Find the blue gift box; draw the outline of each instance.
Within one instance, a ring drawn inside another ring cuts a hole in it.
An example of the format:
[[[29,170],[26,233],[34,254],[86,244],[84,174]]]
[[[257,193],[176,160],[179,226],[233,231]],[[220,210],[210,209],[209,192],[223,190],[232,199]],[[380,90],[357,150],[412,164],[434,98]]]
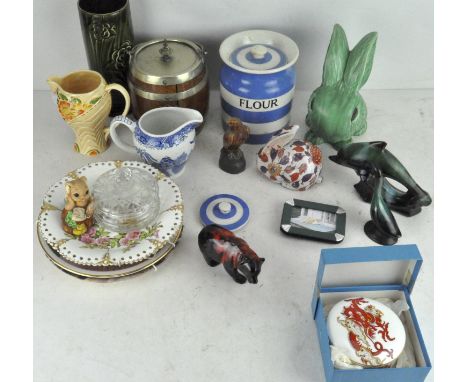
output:
[[[331,249],[322,249],[321,254],[312,304],[312,312],[316,324],[326,379],[327,382],[390,382],[403,381],[420,382],[424,381],[431,368],[431,363],[422,336],[410,296],[423,261],[416,245],[397,245],[393,246],[384,246]],[[409,307],[408,311],[403,312],[406,320],[407,340],[412,341],[417,366],[409,368],[382,368],[351,370],[345,370],[335,369],[331,359],[331,352],[326,319],[325,306],[330,306],[347,297],[353,297],[405,299]]]

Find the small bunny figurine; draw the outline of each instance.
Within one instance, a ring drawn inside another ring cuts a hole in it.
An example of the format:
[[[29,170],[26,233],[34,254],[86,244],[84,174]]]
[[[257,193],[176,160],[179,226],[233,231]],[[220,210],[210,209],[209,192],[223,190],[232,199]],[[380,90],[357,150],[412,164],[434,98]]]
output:
[[[314,144],[329,143],[337,149],[350,142],[353,136],[361,135],[367,130],[367,111],[365,103],[359,91],[369,78],[372,67],[377,38],[377,32],[370,33],[363,37],[353,50],[349,51],[347,39],[344,31],[340,25],[335,24],[324,63],[322,83],[312,94],[309,100],[306,122],[310,129],[305,138]]]
[[[66,203],[61,215],[62,221],[62,226],[65,232],[75,236],[80,236],[86,232],[93,224],[94,204],[94,200],[89,190],[86,177],[82,176],[82,177],[67,182],[65,186],[66,190],[66,195],[65,199]]]

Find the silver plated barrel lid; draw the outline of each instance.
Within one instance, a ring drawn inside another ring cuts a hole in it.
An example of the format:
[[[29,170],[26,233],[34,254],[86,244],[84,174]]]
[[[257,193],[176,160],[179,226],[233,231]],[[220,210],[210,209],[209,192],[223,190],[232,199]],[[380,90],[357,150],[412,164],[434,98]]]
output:
[[[222,59],[225,64],[241,72],[256,74],[266,74],[278,72],[287,69],[296,63],[299,55],[299,50],[295,42],[287,36],[276,32],[265,30],[248,30],[231,35],[222,42],[219,52]]]
[[[130,72],[133,77],[145,83],[157,85],[174,85],[186,82],[194,78],[201,73],[205,66],[204,59],[205,52],[203,46],[197,43],[188,40],[168,38],[164,39],[154,40],[136,45],[130,56]]]

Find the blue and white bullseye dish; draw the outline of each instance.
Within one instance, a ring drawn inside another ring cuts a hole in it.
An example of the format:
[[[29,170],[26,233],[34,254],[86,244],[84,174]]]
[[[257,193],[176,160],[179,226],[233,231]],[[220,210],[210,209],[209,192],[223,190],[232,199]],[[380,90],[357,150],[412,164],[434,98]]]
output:
[[[204,225],[216,224],[232,231],[242,228],[248,221],[250,213],[249,208],[245,201],[235,195],[227,194],[218,194],[207,199],[200,208],[200,217],[203,224]]]
[[[223,113],[223,123],[225,127],[228,119],[233,117],[238,118],[250,128],[250,136],[246,143],[255,144],[260,144],[268,142],[274,133],[289,125],[290,113],[295,85],[295,70],[294,65],[298,59],[299,51],[297,46],[293,40],[279,33],[263,30],[252,30],[237,33],[224,40],[220,47],[220,55],[224,63],[221,69],[220,78],[220,89]]]

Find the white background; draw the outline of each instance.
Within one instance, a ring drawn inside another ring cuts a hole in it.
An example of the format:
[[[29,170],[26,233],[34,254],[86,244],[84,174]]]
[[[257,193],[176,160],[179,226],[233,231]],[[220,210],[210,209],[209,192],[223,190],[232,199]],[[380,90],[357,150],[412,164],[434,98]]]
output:
[[[76,279],[56,269],[45,256],[38,241],[34,239],[34,332],[35,382],[65,381],[160,382],[237,382],[241,381],[298,382],[325,382],[317,334],[310,306],[321,249],[376,245],[364,233],[363,227],[370,217],[370,206],[359,198],[352,186],[359,180],[353,170],[332,163],[327,157],[335,152],[326,145],[321,145],[323,156],[323,182],[304,192],[292,191],[273,183],[259,173],[254,164],[259,145],[246,145],[242,147],[247,163],[246,171],[237,175],[227,174],[218,168],[219,152],[222,143],[221,112],[218,91],[211,91],[210,108],[204,129],[198,136],[184,173],[176,180],[184,199],[184,232],[174,252],[154,271],[106,284]],[[392,153],[400,159],[421,186],[433,196],[433,95],[431,89],[416,90],[366,90],[362,92],[369,109],[368,131],[356,141],[386,140]],[[248,225],[235,233],[246,240],[259,256],[266,258],[257,285],[237,285],[220,266],[213,268],[207,266],[197,246],[197,236],[202,227],[199,216],[199,207],[210,195],[231,192],[248,202],[251,213]],[[41,202],[49,186],[71,170],[95,161],[139,159],[137,155],[124,152],[113,143],[100,157],[90,158],[72,151],[74,135],[59,115],[48,91],[34,91],[34,214],[39,213]],[[411,219],[394,214],[403,235],[399,244],[416,243],[425,260],[412,297],[430,358],[434,360],[433,323],[433,209],[436,202]],[[341,206],[347,213],[346,236],[343,242],[336,245],[284,235],[279,230],[283,202],[294,198]],[[292,122],[303,125],[295,136],[302,138],[306,129],[303,122],[309,92],[296,90],[292,111]],[[121,128],[123,137],[128,139],[128,130]],[[434,382],[432,372],[425,382]]]
[[[235,32],[257,28],[274,30],[285,34],[295,40],[301,50],[297,68],[297,88],[301,90],[312,90],[320,83],[324,57],[334,24],[339,22],[346,31],[351,48],[367,33],[376,30],[379,34],[373,71],[367,84],[366,89],[423,88],[433,88],[433,5],[431,0],[394,0],[390,1],[362,0],[234,0],[200,1],[186,0],[132,0],[130,3],[136,42],[165,37],[180,37],[198,41],[205,45],[208,52],[208,63],[211,76],[211,86],[217,89],[220,61],[218,49],[223,39]],[[40,0],[34,2],[34,89],[47,89],[46,79],[51,75],[62,75],[74,70],[88,68],[82,37],[76,0]]]
[[[436,79],[435,83],[437,102],[435,113],[436,162],[435,169],[437,175],[434,193],[437,215],[435,223],[436,273],[436,338],[437,342],[435,375],[441,380],[457,380],[464,372],[465,341],[460,336],[447,335],[447,307],[460,306],[460,300],[466,297],[462,282],[466,277],[467,265],[464,216],[467,211],[467,204],[458,202],[466,199],[466,178],[460,175],[460,166],[465,166],[467,129],[458,128],[456,141],[446,130],[462,125],[466,118],[466,97],[464,93],[468,79],[468,53],[458,47],[466,45],[466,13],[468,6],[462,2],[450,2],[438,1],[436,5]],[[11,257],[5,258],[4,268],[15,269],[21,266],[21,275],[15,272],[6,272],[0,280],[3,303],[15,314],[5,314],[0,318],[1,326],[10,329],[4,331],[2,376],[13,380],[32,380],[32,304],[33,244],[37,240],[31,236],[29,240],[24,240],[24,229],[11,230],[12,226],[22,227],[27,217],[36,214],[31,196],[33,185],[32,169],[33,157],[33,97],[24,95],[33,83],[33,0],[25,2],[10,3],[7,14],[21,14],[25,26],[18,28],[17,17],[5,18],[0,28],[6,37],[14,29],[16,38],[6,39],[6,46],[12,59],[2,61],[2,70],[16,75],[4,76],[3,87],[11,91],[0,94],[0,98],[8,108],[8,114],[21,117],[23,133],[22,153],[18,156],[18,144],[4,145],[0,157],[11,164],[14,157],[17,162],[17,166],[4,166],[4,179],[17,181],[13,187],[3,187],[1,191],[2,199],[13,201],[4,205],[2,213],[10,218],[3,220],[0,226],[3,232],[8,232],[9,240],[4,241],[4,253],[12,253]],[[13,142],[18,138],[18,128],[5,129],[3,140]],[[25,167],[25,176],[18,176],[18,167]],[[12,96],[25,102],[11,102]],[[454,201],[459,213],[453,214]],[[18,243],[23,243],[22,250],[18,252]]]
[[[323,59],[334,22],[340,22],[345,29],[352,47],[366,32],[376,30],[380,32],[374,69],[366,88],[408,88],[433,87],[432,3],[425,1],[404,2],[344,1],[273,1],[251,2],[245,1],[215,2],[204,8],[201,2],[177,1],[131,1],[134,28],[138,40],[173,35],[196,39],[207,45],[212,61],[209,65],[214,79],[217,75],[218,45],[228,35],[239,30],[256,27],[273,29],[287,34],[298,42],[302,54],[298,66],[298,89],[313,89],[320,81]],[[38,244],[34,239],[36,302],[36,362],[37,380],[51,380],[50,370],[59,379],[68,373],[69,380],[73,380],[72,373],[81,370],[80,379],[96,368],[105,378],[107,369],[94,363],[96,352],[116,368],[123,363],[121,358],[116,363],[112,356],[119,352],[114,342],[98,341],[100,349],[89,347],[85,337],[66,332],[70,327],[60,317],[62,313],[76,318],[76,314],[83,316],[87,311],[73,301],[74,311],[67,310],[65,302],[85,296],[88,288],[101,289],[107,288],[80,282],[58,272],[36,249]],[[298,287],[308,285],[300,294],[282,295],[285,302],[298,304],[300,312],[292,310],[295,317],[290,321],[280,317],[276,320],[267,320],[265,326],[274,329],[275,323],[294,322],[293,327],[270,338],[277,343],[270,348],[273,354],[281,349],[277,342],[285,341],[303,347],[299,353],[295,348],[283,350],[300,357],[271,360],[272,368],[265,369],[257,363],[258,349],[249,345],[237,353],[227,345],[220,354],[219,349],[211,349],[208,356],[197,351],[187,353],[176,347],[170,350],[176,354],[159,356],[158,352],[140,354],[131,346],[126,347],[131,358],[144,361],[149,357],[158,360],[157,370],[164,359],[190,357],[172,371],[173,375],[190,375],[189,370],[176,370],[198,360],[200,372],[205,361],[214,366],[215,371],[229,373],[233,370],[227,365],[219,365],[216,358],[228,354],[235,363],[235,373],[242,375],[242,360],[246,360],[247,376],[266,369],[268,375],[288,375],[290,379],[323,380],[323,372],[308,305],[312,289],[309,285],[315,273],[317,257],[304,255],[300,264],[305,273],[291,280]],[[404,155],[406,164],[421,183],[432,193],[432,95],[425,93],[363,92],[370,108],[368,140],[381,138],[384,131],[394,152]],[[49,74],[61,74],[86,66],[75,0],[36,1],[34,13],[34,89],[46,89],[45,80]],[[56,151],[59,144],[69,149],[70,139],[66,130],[56,130],[60,121],[57,115],[50,114],[50,101],[35,93],[36,114],[35,127],[35,158],[35,205],[49,180],[71,166],[64,148]],[[422,329],[433,361],[432,302],[432,228],[432,206],[414,220],[397,218],[404,233],[403,243],[418,241],[426,261],[414,297],[419,312]],[[217,299],[221,299],[218,289],[231,288],[230,280],[218,268],[212,270],[180,248],[180,255],[169,258],[156,279],[149,274],[114,285],[128,296],[128,287],[134,283],[136,288],[148,292],[143,284],[164,286],[162,280],[170,275],[179,263],[189,267],[195,264],[217,294],[209,294],[210,305]],[[354,221],[346,245],[365,240],[360,225],[368,216],[368,206],[359,202],[350,208]],[[342,186],[337,188],[341,195],[352,194],[353,173],[349,170],[336,167]],[[84,363],[73,365],[73,353],[81,349],[72,343],[77,340],[94,354]],[[96,314],[104,330],[113,318],[111,311],[106,317],[104,304]],[[302,123],[305,94],[298,98],[296,121]],[[199,195],[187,206],[189,218],[195,219]],[[187,246],[195,236],[197,227],[192,227],[181,244]],[[262,279],[272,287],[271,268],[265,267]],[[239,311],[240,318],[256,306],[236,306],[231,307]],[[208,336],[223,342],[227,332],[217,332]],[[238,304],[238,294],[249,293],[233,284],[232,289]],[[282,316],[287,316],[289,307],[279,301]],[[216,161],[215,149],[205,160],[206,164]],[[63,135],[45,134],[46,126]],[[408,151],[409,142],[417,143],[418,150]],[[257,354],[252,365],[248,356],[254,349]],[[262,15],[259,3],[268,6],[267,14]],[[151,332],[151,346],[156,344],[157,333]],[[248,239],[258,246],[258,240],[252,232]],[[153,294],[143,296],[158,306]],[[328,181],[336,181],[336,174],[328,173]],[[198,153],[204,146],[200,145],[192,160],[193,167]],[[281,198],[285,191],[278,187],[276,197]],[[421,231],[421,222],[425,227],[424,232],[411,232],[413,227]],[[56,299],[61,290],[68,300]],[[238,323],[248,326],[250,321],[242,319]],[[77,168],[83,160],[72,159]],[[260,299],[261,311],[268,301]],[[293,264],[285,261],[283,267],[291,268]],[[393,125],[403,127],[392,133]],[[215,95],[212,107],[219,106]],[[228,304],[215,307],[219,309],[232,306]],[[448,153],[443,161],[447,165],[449,157]],[[140,339],[149,332],[142,330]],[[264,185],[273,191],[275,185]],[[125,309],[120,314],[131,316]],[[265,229],[276,224],[272,220]],[[192,291],[192,284],[184,288]],[[247,9],[254,6],[258,8],[254,11]],[[445,114],[444,125],[449,125]],[[441,197],[434,203],[442,204]],[[139,304],[137,299],[130,309]],[[146,318],[153,317],[148,310]],[[272,294],[262,293],[270,299]],[[212,135],[213,142],[220,140]],[[35,217],[38,209],[32,208]],[[55,305],[55,311],[47,305]]]

